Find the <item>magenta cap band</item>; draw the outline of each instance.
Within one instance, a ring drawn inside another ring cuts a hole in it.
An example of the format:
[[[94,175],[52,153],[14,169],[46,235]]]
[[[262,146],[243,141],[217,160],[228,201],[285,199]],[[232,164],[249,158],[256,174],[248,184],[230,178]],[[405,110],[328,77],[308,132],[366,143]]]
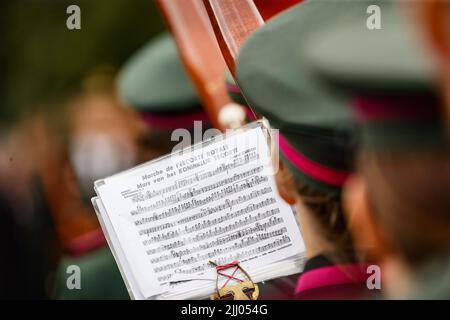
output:
[[[148,126],[157,130],[165,131],[169,131],[174,130],[180,128],[190,129],[194,127],[194,121],[201,121],[210,124],[210,120],[206,113],[202,111],[197,112],[184,114],[182,115],[159,115],[148,113],[141,113],[141,117]]]
[[[292,146],[283,135],[279,134],[279,145],[280,149],[283,154],[287,159],[293,165],[302,172],[309,176],[315,180],[329,185],[340,187],[344,184],[348,177],[350,173],[343,171],[341,171],[327,167],[321,164],[315,162],[305,156]]]
[[[367,96],[361,95],[354,98],[352,102],[352,106],[356,111],[357,120],[361,122],[374,122],[390,120],[395,121],[409,120],[414,119],[423,120],[437,118],[439,117],[439,101],[435,98],[426,95],[406,96]]]

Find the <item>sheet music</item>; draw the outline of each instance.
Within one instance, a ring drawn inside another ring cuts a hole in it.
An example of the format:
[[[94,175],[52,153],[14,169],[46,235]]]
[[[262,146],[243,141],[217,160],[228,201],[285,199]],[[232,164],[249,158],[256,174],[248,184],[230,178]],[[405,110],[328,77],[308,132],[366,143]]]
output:
[[[112,249],[112,253],[118,265],[121,275],[125,282],[128,292],[133,300],[141,300],[145,299],[140,290],[134,275],[131,271],[130,265],[129,265],[125,254],[109,219],[107,219],[107,214],[103,204],[99,197],[92,198],[92,203],[99,219],[100,224],[105,234],[106,239],[110,248]]]
[[[96,189],[132,272],[143,296],[148,297],[160,294],[167,290],[169,282],[175,277],[197,278],[202,275],[210,278],[214,270],[208,262],[213,261],[219,265],[237,260],[246,268],[250,270],[296,255],[304,251],[303,241],[291,209],[277,194],[271,167],[268,145],[262,128],[256,127],[200,147],[192,149],[96,182]]]

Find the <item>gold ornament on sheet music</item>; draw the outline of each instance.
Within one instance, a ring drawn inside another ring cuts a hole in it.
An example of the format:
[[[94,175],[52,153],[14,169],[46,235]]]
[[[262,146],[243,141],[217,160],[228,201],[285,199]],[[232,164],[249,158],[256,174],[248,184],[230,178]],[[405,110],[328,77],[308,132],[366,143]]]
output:
[[[253,282],[250,276],[240,265],[237,261],[224,265],[218,265],[210,261],[210,264],[214,265],[216,269],[217,274],[216,283],[216,293],[209,298],[212,300],[257,300],[259,296],[259,289],[258,285]],[[228,279],[224,283],[219,289],[219,277],[221,276]],[[245,276],[247,280],[240,279],[235,275],[238,271]],[[228,285],[229,281],[234,281],[238,283],[234,285]],[[231,274],[224,273],[223,271],[233,269]]]

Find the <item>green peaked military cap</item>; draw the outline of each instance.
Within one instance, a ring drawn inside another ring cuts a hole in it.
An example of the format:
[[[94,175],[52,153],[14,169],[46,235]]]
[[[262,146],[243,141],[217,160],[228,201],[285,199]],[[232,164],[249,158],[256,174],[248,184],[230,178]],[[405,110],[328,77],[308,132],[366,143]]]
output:
[[[210,126],[209,118],[202,108],[199,98],[183,67],[173,39],[169,34],[164,33],[146,45],[127,62],[119,75],[118,84],[120,96],[127,104],[136,109],[147,124],[154,129],[162,131],[169,131],[179,128],[190,129],[194,127],[194,121],[201,121]]]
[[[367,25],[368,15],[351,17],[343,21],[332,21],[328,30],[316,30],[305,42],[305,56],[316,77],[326,85],[348,95],[351,100],[349,105],[355,121],[360,123],[363,145],[373,147],[395,148],[402,147],[435,146],[445,144],[446,136],[441,114],[442,103],[436,90],[434,61],[424,40],[421,36],[418,24],[408,10],[408,3],[395,1],[372,1],[372,5],[376,5],[380,14],[381,29],[370,29]]]
[[[338,82],[340,86],[346,86],[368,92],[377,90],[397,92],[430,89],[434,78],[432,58],[421,34],[419,25],[414,20],[414,16],[407,9],[409,4],[401,1],[383,0],[370,1],[372,6],[376,6],[378,15],[372,19],[379,19],[380,29],[369,28],[372,22],[369,14],[357,15],[342,21],[332,21],[331,28],[315,30],[311,37],[304,43],[309,61],[313,64],[316,72],[323,72],[330,80]]]
[[[238,57],[237,70],[237,81],[250,106],[258,113],[266,117],[274,128],[280,129],[280,153],[297,178],[321,190],[340,190],[352,168],[357,135],[349,114],[347,96],[336,91],[316,80],[314,74],[305,58],[305,43],[312,33],[318,29],[327,29],[332,21],[344,21],[354,16],[365,15],[368,1],[339,1],[317,0],[302,3],[274,18],[254,33],[244,45]]]
[[[241,90],[234,79],[231,73],[227,70],[225,73],[225,80],[227,92],[231,99],[235,102],[244,106],[246,106],[247,102],[242,94]]]
[[[168,113],[173,112],[181,112],[191,108],[200,106],[200,102],[197,94],[184,69],[179,57],[175,43],[171,36],[167,32],[152,40],[135,54],[125,65],[119,75],[119,93],[126,103],[142,112]]]

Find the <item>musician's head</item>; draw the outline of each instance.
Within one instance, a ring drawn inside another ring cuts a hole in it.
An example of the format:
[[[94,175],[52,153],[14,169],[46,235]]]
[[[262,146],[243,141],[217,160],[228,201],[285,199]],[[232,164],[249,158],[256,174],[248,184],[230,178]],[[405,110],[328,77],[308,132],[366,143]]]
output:
[[[302,38],[309,29],[308,23],[320,23],[320,19],[325,19],[323,13],[327,5],[297,7],[275,18],[254,33],[243,46],[239,55],[237,65],[238,83],[250,106],[259,114],[268,119],[272,127],[280,130],[279,149],[282,162],[276,177],[279,194],[288,202],[296,205],[308,255],[310,257],[321,254],[338,261],[354,259],[352,242],[342,210],[341,191],[352,166],[355,143],[353,127],[338,110],[346,110],[346,100],[330,91],[315,80],[309,71],[309,66],[304,57],[306,47],[303,45]],[[234,98],[240,101],[246,100]]]
[[[447,111],[448,121],[450,121],[450,2],[445,0],[431,0],[417,3],[417,10],[421,24],[425,31],[425,34],[438,61],[440,74],[439,75],[447,102]]]
[[[169,34],[165,33],[151,41],[136,53],[125,65],[119,76],[118,86],[120,97],[139,114],[141,120],[147,129],[145,134],[141,137],[140,141],[143,151],[140,161],[147,161],[169,153],[175,148],[190,145],[194,142],[199,142],[203,137],[205,131],[211,127],[209,120],[202,107],[199,97],[185,71],[181,61],[174,41]]]

